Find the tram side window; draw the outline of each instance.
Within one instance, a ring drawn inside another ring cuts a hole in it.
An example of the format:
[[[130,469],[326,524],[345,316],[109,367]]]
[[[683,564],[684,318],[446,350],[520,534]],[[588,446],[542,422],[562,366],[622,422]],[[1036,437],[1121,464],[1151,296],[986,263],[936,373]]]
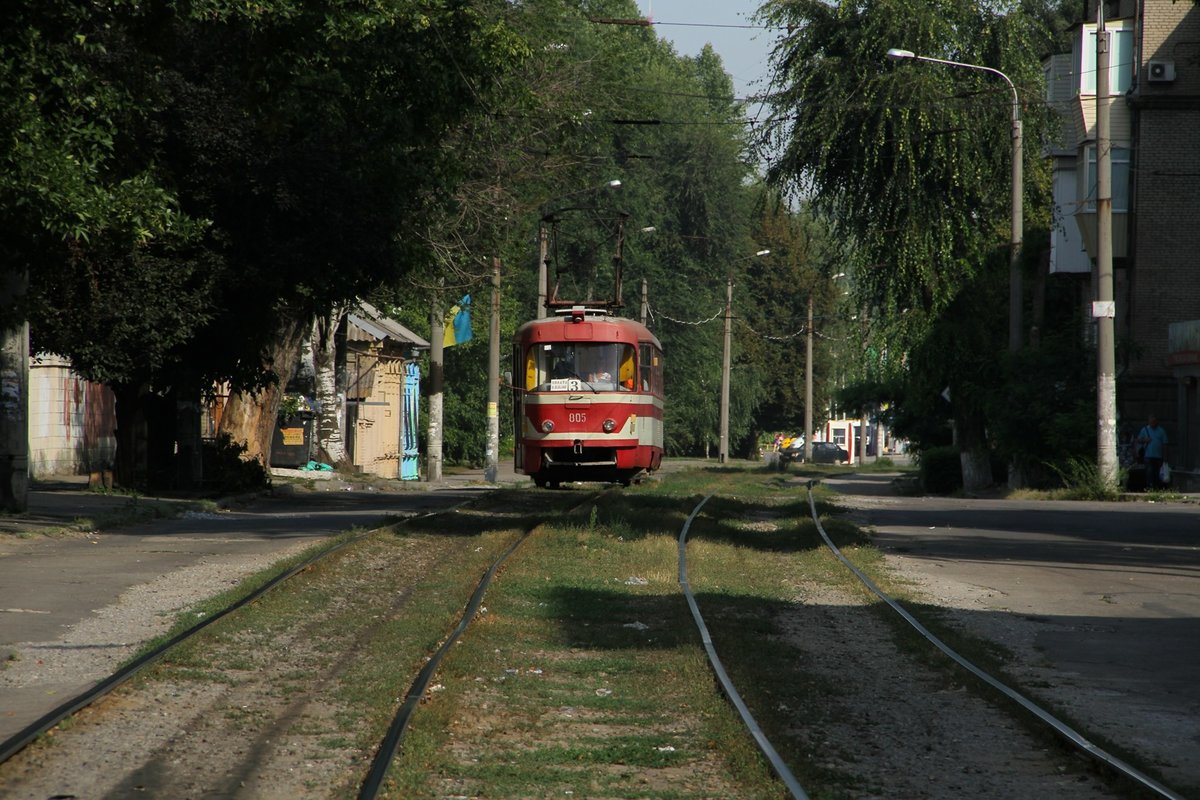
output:
[[[624,347],[620,364],[618,389],[622,391],[633,391],[635,388],[635,370],[634,349],[631,347]]]
[[[536,347],[530,347],[525,354],[525,361],[524,370],[525,378],[524,385],[526,390],[532,391],[537,389],[542,380],[538,362]]]
[[[641,343],[640,348],[640,374],[639,378],[641,391],[652,392],[659,395],[663,394],[663,371],[662,352],[651,343]]]
[[[653,363],[652,367],[653,383],[655,393],[660,396],[665,396],[664,373],[664,369],[663,354],[661,350],[653,347]]]

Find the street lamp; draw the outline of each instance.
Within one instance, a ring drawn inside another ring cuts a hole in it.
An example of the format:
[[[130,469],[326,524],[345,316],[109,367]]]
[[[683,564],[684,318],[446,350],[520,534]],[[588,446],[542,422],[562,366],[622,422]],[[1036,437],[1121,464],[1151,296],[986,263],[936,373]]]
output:
[[[727,293],[724,320],[724,338],[719,420],[719,445],[718,462],[724,464],[728,458],[728,438],[730,397],[732,292],[733,280],[732,269],[729,270],[727,281]],[[763,249],[750,256],[741,257],[730,262],[730,267],[738,262],[771,254],[769,249]]]
[[[918,55],[909,50],[890,48],[885,55],[892,60],[914,60],[986,72],[1000,77],[1006,82],[1012,92],[1011,241],[1009,271],[1010,304],[1009,325],[1009,351],[1014,352],[1020,348],[1022,335],[1022,281],[1020,265],[1020,256],[1023,240],[1023,160],[1022,127],[1019,96],[1012,81],[1003,72],[989,67]]]

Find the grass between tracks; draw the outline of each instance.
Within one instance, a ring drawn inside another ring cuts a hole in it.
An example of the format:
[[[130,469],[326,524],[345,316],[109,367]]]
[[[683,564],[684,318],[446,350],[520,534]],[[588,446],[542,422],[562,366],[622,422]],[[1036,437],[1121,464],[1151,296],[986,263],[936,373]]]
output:
[[[630,490],[609,492],[570,512],[568,508],[591,495],[582,487],[556,492],[522,489],[493,494],[488,507],[408,524],[358,541],[214,627],[210,634],[169,654],[145,679],[228,685],[224,731],[211,731],[210,740],[287,735],[290,746],[329,770],[303,787],[303,796],[351,796],[413,675],[454,626],[475,583],[491,563],[537,517],[551,516],[555,524],[539,530],[507,564],[485,598],[484,609],[447,658],[413,719],[387,782],[386,797],[780,798],[787,796],[716,683],[678,582],[678,534],[689,513],[704,495],[715,494],[691,526],[687,576],[724,666],[768,738],[815,797],[837,797],[854,779],[823,768],[800,731],[820,694],[845,690],[805,675],[800,659],[774,622],[816,582],[854,593],[862,590],[824,548],[809,515],[804,483],[793,474],[725,467],[681,473]],[[860,565],[871,571],[881,559],[856,528],[842,519],[824,517],[825,530]],[[321,696],[322,713],[303,713],[286,733],[265,723],[305,697]],[[188,622],[234,598],[230,594],[186,615]]]
[[[453,628],[476,581],[533,520],[549,515],[555,523],[539,531],[506,566],[486,596],[484,609],[448,657],[413,720],[384,792],[389,797],[781,798],[787,796],[714,680],[678,582],[678,535],[686,517],[703,496],[715,494],[691,526],[687,576],[725,668],[764,732],[814,799],[855,796],[865,790],[821,753],[822,698],[854,689],[852,674],[835,683],[806,673],[802,658],[777,623],[820,585],[851,595],[866,591],[825,549],[811,520],[803,480],[791,474],[733,467],[682,472],[630,490],[609,492],[571,511],[591,490],[506,490],[452,516],[417,521],[366,537],[213,628],[213,633],[172,653],[146,679],[229,685],[224,732],[208,738],[231,743],[252,735],[285,738],[307,760],[330,767],[296,794],[305,797],[352,797],[413,675]],[[905,591],[882,574],[882,558],[854,525],[828,513],[820,486],[815,489],[823,524],[835,543],[888,593],[906,601]],[[926,621],[976,664],[993,669],[1005,654],[939,624],[935,607]],[[181,625],[222,606],[304,559],[299,555],[184,616]],[[268,730],[265,721],[291,703],[316,695],[326,707],[320,715],[305,711],[288,731]],[[932,665],[942,660],[902,628],[896,642]],[[807,476],[845,470],[814,468]]]
[[[695,520],[689,538],[688,579],[727,671],[767,735],[792,764],[807,761],[794,751],[803,746],[792,732],[811,692],[825,690],[801,674],[796,653],[774,627],[774,616],[798,599],[797,580],[835,583],[849,591],[857,590],[823,548],[809,517],[803,484],[776,472],[724,469],[670,475],[659,484],[607,495],[539,532],[507,567],[487,595],[486,608],[438,673],[438,686],[415,717],[387,785],[391,797],[492,797],[778,798],[786,796],[733,709],[718,689],[678,582],[678,534],[691,509],[707,494],[718,493]],[[825,525],[840,546],[857,551],[864,542],[856,528],[830,519]],[[872,551],[864,549],[855,556],[870,563]]]

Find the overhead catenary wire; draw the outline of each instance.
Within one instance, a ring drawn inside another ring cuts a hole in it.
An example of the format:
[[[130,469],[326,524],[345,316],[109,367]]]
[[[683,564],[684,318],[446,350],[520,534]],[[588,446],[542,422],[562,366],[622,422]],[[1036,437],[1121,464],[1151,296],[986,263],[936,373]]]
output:
[[[737,322],[752,334],[762,339],[778,343],[788,342],[807,334],[809,330],[806,326],[787,334],[777,335],[763,333],[757,330],[742,318],[735,315],[730,318]],[[675,324],[691,326],[699,326],[708,324],[722,318],[724,314],[724,308],[720,309],[711,316],[707,318],[696,320],[681,320],[666,314],[650,305],[648,312],[651,319],[662,319]],[[815,328],[812,333],[815,337],[829,341],[851,341],[862,337],[837,337],[826,334]]]

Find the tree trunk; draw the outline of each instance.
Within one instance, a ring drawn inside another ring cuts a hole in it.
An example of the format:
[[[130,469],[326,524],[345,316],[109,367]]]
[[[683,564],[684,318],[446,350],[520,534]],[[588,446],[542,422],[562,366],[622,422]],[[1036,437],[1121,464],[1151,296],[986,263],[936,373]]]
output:
[[[337,334],[346,315],[346,307],[336,306],[326,315],[318,316],[314,321],[312,331],[312,348],[315,370],[316,397],[319,409],[318,426],[318,442],[329,464],[343,467],[347,461],[342,420],[342,399],[338,393],[336,374]]]
[[[965,491],[979,491],[992,486],[994,482],[983,419],[980,415],[956,414],[955,424],[960,451],[960,460]]]
[[[243,459],[259,461],[265,468],[269,467],[271,445],[283,392],[295,369],[308,321],[289,320],[282,327],[264,364],[264,369],[273,372],[278,381],[255,393],[244,392],[231,395],[223,411],[218,432],[229,436],[232,442],[246,447]]]
[[[144,473],[139,456],[140,445],[145,441],[144,430],[144,421],[141,414],[140,403],[141,388],[135,385],[119,384],[111,387],[114,393],[115,403],[116,428],[115,432],[116,448],[114,459],[114,484],[126,488],[138,488],[139,473]]]
[[[146,486],[155,490],[166,490],[176,488],[175,459],[177,425],[175,396],[172,391],[164,395],[152,392],[143,392],[139,399],[141,411],[145,422],[146,440]]]

